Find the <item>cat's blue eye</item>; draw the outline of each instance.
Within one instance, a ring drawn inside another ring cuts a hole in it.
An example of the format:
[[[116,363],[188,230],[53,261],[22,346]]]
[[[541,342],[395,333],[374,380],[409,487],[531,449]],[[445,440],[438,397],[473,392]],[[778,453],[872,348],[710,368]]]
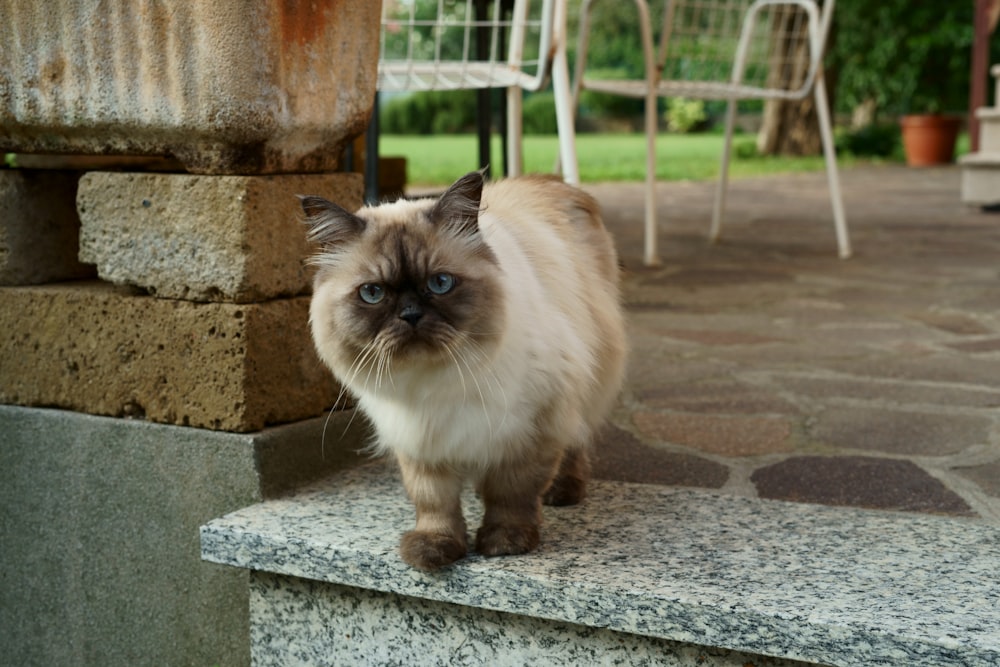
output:
[[[433,294],[440,295],[446,294],[452,290],[455,284],[455,278],[450,274],[444,272],[435,274],[429,278],[427,285],[428,288]]]
[[[359,296],[366,303],[374,305],[382,301],[385,295],[385,290],[382,285],[375,283],[365,283],[359,289]]]

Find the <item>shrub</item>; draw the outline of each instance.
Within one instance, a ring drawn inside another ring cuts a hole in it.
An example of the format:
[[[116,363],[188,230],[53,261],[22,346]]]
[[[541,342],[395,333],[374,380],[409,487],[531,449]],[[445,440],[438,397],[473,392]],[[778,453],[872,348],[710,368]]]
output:
[[[477,111],[476,90],[461,90],[459,91],[421,91],[409,95],[393,97],[381,105],[379,118],[382,132],[389,134],[433,134],[466,132],[474,130]]]
[[[704,122],[707,118],[704,101],[700,100],[693,100],[681,97],[668,99],[665,115],[670,131],[678,133],[688,133]]]
[[[644,101],[639,98],[631,98],[588,90],[584,90],[581,94],[579,103],[581,115],[604,119],[613,118],[628,118],[643,115]],[[628,72],[623,69],[608,68],[588,71],[588,78],[595,79],[619,79],[628,77]]]
[[[522,108],[523,118],[522,130],[525,135],[553,135],[558,133],[558,127],[555,109],[554,95],[550,90],[529,95],[524,99]]]
[[[891,157],[900,151],[901,144],[900,129],[897,123],[873,123],[859,129],[839,134],[836,141],[838,152],[846,152],[856,156]]]

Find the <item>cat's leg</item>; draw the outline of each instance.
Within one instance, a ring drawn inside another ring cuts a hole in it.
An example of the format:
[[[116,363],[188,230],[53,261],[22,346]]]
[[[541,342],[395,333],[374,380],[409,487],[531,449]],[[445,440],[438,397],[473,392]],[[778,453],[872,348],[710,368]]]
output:
[[[584,448],[571,448],[564,453],[555,478],[543,496],[543,501],[546,505],[561,506],[578,504],[585,497],[587,481],[590,476],[591,467],[588,450]]]
[[[462,479],[458,472],[446,466],[423,464],[399,455],[404,485],[416,509],[416,527],[404,534],[401,540],[400,549],[403,560],[414,567],[425,570],[435,570],[461,559],[467,552],[466,524],[462,515],[460,498],[462,486]]]
[[[513,462],[508,461],[485,472],[478,487],[485,509],[482,524],[476,535],[476,551],[482,555],[491,556],[527,553],[537,548],[540,540],[541,508],[541,496],[552,480],[558,465],[558,458],[554,455]]]

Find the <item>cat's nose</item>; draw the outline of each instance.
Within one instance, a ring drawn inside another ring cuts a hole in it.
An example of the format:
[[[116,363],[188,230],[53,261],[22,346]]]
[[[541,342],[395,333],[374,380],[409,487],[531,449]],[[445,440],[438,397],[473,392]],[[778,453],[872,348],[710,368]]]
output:
[[[424,313],[419,305],[411,303],[404,306],[399,313],[398,317],[405,321],[413,327],[417,325],[418,321],[423,317]]]

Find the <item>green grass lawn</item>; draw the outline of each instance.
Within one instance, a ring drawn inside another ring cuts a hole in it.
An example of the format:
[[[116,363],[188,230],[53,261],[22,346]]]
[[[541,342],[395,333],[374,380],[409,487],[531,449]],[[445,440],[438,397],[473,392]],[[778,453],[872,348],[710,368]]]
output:
[[[459,176],[477,167],[478,159],[476,137],[470,134],[425,136],[382,135],[379,153],[384,156],[404,156],[408,159],[407,169],[409,186],[447,185]],[[643,134],[581,134],[576,137],[580,174],[582,182],[615,181],[642,181],[645,177],[645,139]],[[723,141],[722,134],[695,134],[679,135],[661,134],[657,140],[657,180],[704,180],[717,178]],[[755,135],[737,135],[730,175],[736,178],[756,175],[823,170],[823,157],[763,157],[754,155]],[[556,136],[526,136],[524,140],[525,168],[526,172],[551,172],[558,149]],[[496,173],[501,166],[500,138],[494,137],[492,153]],[[856,161],[849,156],[838,159],[841,166],[851,165]]]

